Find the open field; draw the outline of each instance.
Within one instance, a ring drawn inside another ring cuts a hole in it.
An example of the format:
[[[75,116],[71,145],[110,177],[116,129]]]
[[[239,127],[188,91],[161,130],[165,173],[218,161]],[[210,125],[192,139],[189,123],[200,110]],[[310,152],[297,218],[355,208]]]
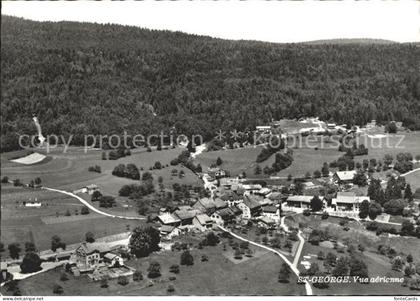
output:
[[[80,215],[80,211],[83,206],[80,202],[75,199],[61,194],[43,190],[19,187],[15,187],[10,184],[2,184],[1,219],[1,241],[6,245],[19,241],[22,247],[25,242],[30,241],[34,242],[39,250],[49,249],[52,236],[57,234],[62,238],[65,243],[69,244],[83,241],[85,233],[89,231],[93,232],[97,238],[126,231],[129,224],[131,228],[142,223],[138,221],[131,221],[115,219],[102,216],[93,212],[87,215]],[[36,199],[43,204],[40,208],[29,208],[24,206],[23,202],[33,201]],[[67,211],[71,212],[71,216],[64,216]]]
[[[415,190],[420,188],[420,170],[419,170],[405,176],[406,182],[410,184],[412,191],[414,192]]]
[[[364,159],[376,158],[378,160],[382,160],[385,154],[389,154],[393,155],[395,161],[395,157],[398,153],[405,152],[410,152],[413,156],[420,155],[420,132],[413,132],[405,133],[401,133],[393,134],[389,134],[384,138],[378,138],[360,137],[360,142],[365,144],[365,146],[369,148],[369,153],[365,156],[359,156],[355,157],[355,162],[360,161],[360,162]]]
[[[7,176],[12,180],[18,178],[23,182],[27,183],[35,177],[40,177],[44,186],[55,188],[74,190],[92,183],[97,184],[100,189],[106,193],[115,196],[122,185],[133,183],[131,179],[118,178],[111,175],[112,171],[116,165],[132,163],[136,164],[139,169],[142,168],[153,173],[157,172],[160,175],[169,174],[172,169],[169,163],[184,150],[180,148],[148,152],[144,148],[132,150],[132,155],[121,158],[117,160],[101,160],[102,151],[96,150],[90,150],[84,154],[84,149],[80,147],[72,147],[64,154],[62,148],[52,149],[49,155],[53,159],[47,162],[28,166],[12,162],[6,158],[13,157],[13,153],[1,154],[2,161],[1,172],[2,176]],[[197,184],[197,179],[189,170],[185,169],[185,177],[176,181],[182,184]],[[163,166],[169,165],[163,169],[158,171],[154,170],[150,171],[149,168],[153,166],[156,161],[160,161]],[[102,173],[89,172],[87,167],[97,165],[101,167]]]
[[[234,263],[223,255],[222,243],[217,246],[191,250],[194,260],[194,266],[180,266],[180,274],[169,273],[169,267],[173,264],[179,264],[181,252],[175,251],[162,251],[145,258],[128,260],[126,264],[142,271],[145,280],[131,283],[125,286],[121,286],[114,281],[109,281],[109,288],[100,288],[100,283],[87,281],[85,276],[78,278],[70,276],[68,281],[62,282],[58,280],[61,269],[51,271],[20,281],[19,286],[23,295],[52,295],[52,290],[54,283],[59,283],[64,289],[64,295],[168,295],[167,288],[172,284],[175,289],[174,295],[305,295],[304,286],[296,284],[296,280],[292,275],[289,283],[278,283],[277,278],[282,261],[279,257],[270,253],[258,251],[258,255],[239,263]],[[160,262],[162,275],[152,281],[147,278],[147,269],[151,261]],[[206,262],[202,262],[200,257],[205,254],[210,259]],[[176,276],[176,280],[168,280],[172,276]],[[229,252],[229,248],[224,252]]]
[[[196,162],[201,164],[204,172],[209,167],[216,162],[217,158],[219,157],[222,159],[223,163],[220,167],[230,172],[232,176],[236,176],[244,172],[249,176],[252,177],[254,176],[254,170],[257,164],[256,159],[259,153],[261,152],[262,146],[258,146],[256,147],[251,147],[236,149],[231,149],[207,152],[204,152],[197,156],[195,160]],[[258,164],[263,168],[266,166],[271,166],[274,161],[274,155],[267,160]]]

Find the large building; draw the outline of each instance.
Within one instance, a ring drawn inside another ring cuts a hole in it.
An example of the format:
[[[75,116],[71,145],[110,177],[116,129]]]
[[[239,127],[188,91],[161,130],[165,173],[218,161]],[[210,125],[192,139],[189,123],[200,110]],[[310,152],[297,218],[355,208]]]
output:
[[[337,211],[359,211],[359,207],[362,202],[366,200],[370,203],[370,197],[366,196],[356,196],[355,193],[351,192],[337,192],[337,197],[332,199],[331,206]]]
[[[357,172],[354,170],[350,170],[352,171],[336,171],[333,176],[333,180],[338,183],[340,184],[349,183],[353,182],[353,179]]]

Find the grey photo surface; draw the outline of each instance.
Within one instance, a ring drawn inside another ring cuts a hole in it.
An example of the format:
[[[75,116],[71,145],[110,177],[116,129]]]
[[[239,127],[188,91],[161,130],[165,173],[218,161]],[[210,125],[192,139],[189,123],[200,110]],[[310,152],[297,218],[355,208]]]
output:
[[[415,296],[420,296],[420,26],[420,2],[336,2],[324,1],[266,1],[56,2],[2,2],[1,29],[1,288],[1,296],[77,296]]]

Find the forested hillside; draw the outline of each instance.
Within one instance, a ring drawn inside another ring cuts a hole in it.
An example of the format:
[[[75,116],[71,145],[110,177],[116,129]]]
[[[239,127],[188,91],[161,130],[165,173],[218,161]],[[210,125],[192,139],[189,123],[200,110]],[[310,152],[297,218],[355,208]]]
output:
[[[30,21],[2,15],[1,40],[1,78],[2,90],[1,113],[1,151],[17,149],[17,134],[32,134],[36,132],[31,120],[32,114],[39,116],[45,134],[104,134],[128,132],[146,134],[175,126],[178,133],[199,133],[208,138],[213,137],[216,130],[243,129],[267,122],[272,119],[318,116],[325,120],[351,124],[363,124],[373,118],[381,122],[389,120],[400,120],[413,129],[420,129],[420,48],[418,44],[315,44],[278,44],[243,41],[230,41],[167,31],[156,31],[124,26],[66,22],[55,23]],[[79,143],[84,142],[80,138],[73,141]]]

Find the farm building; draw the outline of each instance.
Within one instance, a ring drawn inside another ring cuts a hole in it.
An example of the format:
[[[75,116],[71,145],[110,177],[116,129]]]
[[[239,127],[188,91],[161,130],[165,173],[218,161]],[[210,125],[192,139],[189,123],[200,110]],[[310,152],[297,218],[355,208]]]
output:
[[[333,198],[331,204],[333,208],[337,211],[359,211],[359,205],[365,200],[369,201],[370,203],[370,197],[366,196],[356,196],[355,193],[351,192],[338,192],[336,198]]]
[[[181,232],[181,231],[178,227],[166,225],[163,225],[160,229],[160,235],[162,239],[167,239],[169,240],[176,236],[179,236]]]
[[[353,179],[357,172],[354,170],[350,170],[352,171],[338,171],[334,173],[333,177],[333,181],[334,181],[341,184],[346,183],[350,183],[354,180]]]
[[[280,223],[280,208],[273,206],[265,206],[263,207],[262,208],[262,215],[271,219],[278,223],[279,221]]]
[[[181,224],[181,220],[176,216],[167,212],[165,212],[157,217],[158,220],[162,225],[166,225],[177,226]]]
[[[181,225],[193,224],[192,223],[192,221],[195,216],[201,212],[199,210],[190,208],[189,210],[177,210],[172,214],[181,221]]]
[[[69,263],[74,264],[76,269],[81,273],[91,271],[101,262],[101,256],[111,251],[111,248],[107,244],[103,243],[82,243],[75,251],[71,256]]]
[[[290,210],[291,210],[295,208],[306,209],[310,209],[311,200],[315,197],[314,196],[298,195],[291,195],[293,196],[289,196],[286,200],[286,204],[285,209]],[[320,196],[320,200],[324,203],[324,206],[328,205],[324,197]]]
[[[205,214],[198,214],[200,215],[196,215],[193,220],[192,223],[197,229],[201,231],[205,231],[213,228],[213,222],[211,218]]]
[[[238,204],[237,206],[242,212],[242,218],[245,219],[249,219],[260,215],[262,207],[260,203],[246,195],[243,202]]]
[[[106,253],[103,257],[103,261],[108,264],[108,266],[112,267],[116,266],[116,267],[125,265],[122,257],[116,254],[112,253]]]

